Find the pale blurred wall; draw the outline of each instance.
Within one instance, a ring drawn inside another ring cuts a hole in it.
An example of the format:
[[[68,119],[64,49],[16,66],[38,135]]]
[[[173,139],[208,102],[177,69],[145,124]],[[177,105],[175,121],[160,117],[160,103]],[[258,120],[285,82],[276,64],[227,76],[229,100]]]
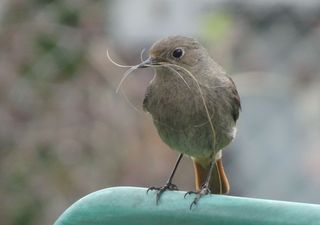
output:
[[[147,186],[164,184],[178,154],[169,149],[159,138],[150,117],[142,112],[141,104],[146,86],[154,73],[150,70],[136,71],[123,85],[125,95],[114,92],[125,70],[112,65],[106,58],[106,48],[114,59],[123,64],[132,65],[140,62],[140,50],[149,47],[152,42],[169,34],[184,34],[196,37],[203,42],[212,55],[232,76],[236,82],[242,99],[243,110],[240,116],[238,137],[225,152],[226,169],[231,179],[233,195],[318,203],[320,153],[319,152],[320,120],[320,63],[320,7],[316,1],[293,2],[283,1],[258,1],[242,4],[231,1],[113,1],[64,1],[36,0],[30,1],[15,0],[1,2],[0,9],[0,125],[0,197],[3,203],[0,209],[0,224],[51,224],[66,207],[87,193],[110,186],[128,185]],[[182,190],[193,190],[193,173],[190,159],[185,159],[178,171],[175,181]]]

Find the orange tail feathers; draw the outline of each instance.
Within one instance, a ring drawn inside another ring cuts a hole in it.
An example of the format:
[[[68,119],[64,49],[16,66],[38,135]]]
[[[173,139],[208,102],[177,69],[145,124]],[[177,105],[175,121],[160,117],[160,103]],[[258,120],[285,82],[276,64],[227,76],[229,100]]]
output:
[[[215,166],[212,172],[209,185],[209,190],[210,188],[211,193],[218,194],[226,194],[230,191],[230,186],[226,175],[224,169],[222,162],[222,158],[216,160]],[[211,159],[203,159],[193,158],[193,161],[195,173],[195,179],[196,191],[200,190],[202,185],[206,182],[207,176],[209,172],[210,166],[210,160],[213,160]]]

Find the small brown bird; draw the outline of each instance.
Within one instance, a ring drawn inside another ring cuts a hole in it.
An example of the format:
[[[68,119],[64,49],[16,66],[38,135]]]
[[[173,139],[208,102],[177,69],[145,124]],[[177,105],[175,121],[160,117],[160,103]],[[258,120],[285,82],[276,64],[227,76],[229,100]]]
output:
[[[177,186],[172,183],[172,179],[183,154],[190,156],[194,164],[197,192],[190,192],[186,194],[196,193],[197,195],[190,207],[198,202],[201,196],[210,193],[224,194],[229,192],[230,187],[222,162],[222,149],[234,139],[236,132],[236,123],[241,108],[239,95],[233,81],[226,73],[209,55],[205,48],[195,39],[182,36],[170,36],[154,43],[149,51],[149,58],[136,67],[139,68],[151,67],[155,69],[155,76],[148,86],[143,103],[143,108],[152,115],[153,121],[162,140],[171,148],[181,153],[173,170],[166,184],[161,188],[152,187],[147,190],[157,190],[157,203],[162,193],[167,190],[177,190]]]

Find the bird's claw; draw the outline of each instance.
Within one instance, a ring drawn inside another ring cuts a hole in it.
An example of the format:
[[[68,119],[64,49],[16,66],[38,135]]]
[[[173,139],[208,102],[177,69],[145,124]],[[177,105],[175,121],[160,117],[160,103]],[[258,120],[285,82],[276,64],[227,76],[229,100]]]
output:
[[[184,198],[186,198],[186,196],[193,194],[197,194],[197,192],[193,191],[189,191],[184,194]]]
[[[155,191],[153,190],[157,191],[156,196],[156,204],[158,204],[161,196],[163,192],[165,192],[167,190],[175,191],[179,189],[178,188],[175,184],[169,183],[167,183],[167,184],[161,187],[151,187],[147,189],[147,194],[150,191]]]
[[[200,191],[190,191],[185,194],[184,197],[184,199],[187,195],[196,194],[196,195],[194,199],[190,205],[190,209],[191,211],[192,207],[197,205],[201,197],[203,196],[211,193],[210,189],[206,186],[208,185],[203,185]]]

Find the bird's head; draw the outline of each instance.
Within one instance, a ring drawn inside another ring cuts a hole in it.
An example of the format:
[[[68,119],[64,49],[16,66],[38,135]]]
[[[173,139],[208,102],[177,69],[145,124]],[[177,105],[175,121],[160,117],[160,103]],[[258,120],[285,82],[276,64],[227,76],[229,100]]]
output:
[[[155,67],[160,67],[160,69],[162,65],[170,65],[168,64],[180,66],[186,68],[186,67],[190,68],[197,64],[201,60],[207,57],[207,51],[201,46],[199,42],[192,38],[181,36],[171,36],[160,40],[154,43],[151,47],[149,51],[149,58],[140,64],[138,68]]]

